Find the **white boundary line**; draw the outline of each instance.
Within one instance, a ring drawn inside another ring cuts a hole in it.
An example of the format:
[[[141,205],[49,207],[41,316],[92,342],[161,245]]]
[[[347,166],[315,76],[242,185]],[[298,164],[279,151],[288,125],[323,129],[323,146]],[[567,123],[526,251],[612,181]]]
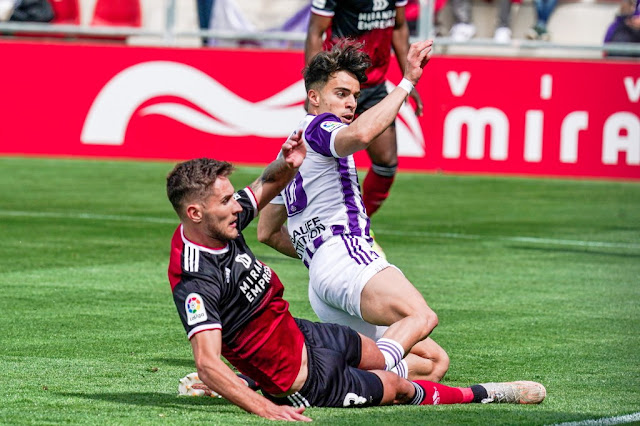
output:
[[[558,245],[580,247],[611,248],[628,249],[640,249],[640,244],[575,240],[557,239],[518,236],[485,236],[469,234],[428,232],[412,232],[388,230],[384,229],[376,229],[379,235],[389,234],[388,235],[440,238],[475,240],[492,240],[516,242],[546,245]],[[145,216],[105,215],[86,213],[42,212],[35,212],[4,210],[0,210],[0,216],[13,217],[55,218],[70,219],[101,220],[166,224],[178,224],[178,219],[157,218]]]
[[[593,425],[602,426],[614,425],[628,423],[636,421],[640,421],[640,412],[630,414],[621,416],[601,418],[599,419],[592,419],[580,421],[555,424],[554,426],[589,426]]]
[[[557,239],[517,236],[483,236],[470,234],[448,233],[426,232],[409,232],[388,230],[382,229],[380,233],[376,228],[376,234],[385,234],[403,236],[432,237],[441,238],[476,240],[496,240],[542,244],[562,245],[586,247],[600,247],[617,248],[640,249],[640,244],[628,243],[618,243],[591,241],[575,240]]]

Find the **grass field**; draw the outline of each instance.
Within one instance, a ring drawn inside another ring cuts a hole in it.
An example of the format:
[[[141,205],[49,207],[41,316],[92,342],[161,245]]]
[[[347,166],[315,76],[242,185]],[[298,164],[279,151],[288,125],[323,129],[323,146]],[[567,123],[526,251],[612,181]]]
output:
[[[451,355],[451,367],[444,383],[455,385],[524,379],[540,381],[547,386],[548,398],[541,406],[480,405],[417,407],[381,407],[362,409],[308,409],[307,414],[320,424],[370,425],[385,424],[552,424],[624,416],[607,424],[640,419],[640,184],[624,182],[401,174],[385,207],[374,217],[373,228],[389,259],[403,270],[438,314],[441,323],[432,335]],[[0,325],[0,424],[266,424],[221,399],[176,397],[178,379],[194,370],[190,348],[174,307],[166,275],[169,242],[177,221],[164,193],[165,177],[172,163],[0,158]],[[256,254],[281,276],[294,315],[315,319],[306,298],[306,271],[302,265],[256,242],[254,224],[245,233]],[[259,168],[239,168],[232,178],[237,188],[258,176]]]

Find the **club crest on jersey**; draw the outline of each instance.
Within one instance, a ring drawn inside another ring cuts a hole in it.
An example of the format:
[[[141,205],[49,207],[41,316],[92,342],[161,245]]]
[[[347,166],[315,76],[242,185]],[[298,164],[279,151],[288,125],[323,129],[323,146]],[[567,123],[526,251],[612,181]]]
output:
[[[187,316],[187,321],[188,325],[193,325],[207,320],[207,316],[203,300],[199,294],[195,293],[190,293],[185,300],[185,312]]]
[[[241,253],[243,254],[239,254],[235,257],[235,261],[242,264],[246,269],[249,269],[251,265],[252,261],[251,257],[247,254],[245,253]]]
[[[343,123],[339,122],[331,121],[325,121],[320,124],[320,128],[330,133],[331,132],[339,127],[343,127]]]

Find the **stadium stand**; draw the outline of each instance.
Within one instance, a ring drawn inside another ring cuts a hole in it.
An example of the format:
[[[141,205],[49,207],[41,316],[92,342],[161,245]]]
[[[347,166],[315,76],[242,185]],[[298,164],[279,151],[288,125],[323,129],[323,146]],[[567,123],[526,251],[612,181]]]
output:
[[[54,12],[54,17],[53,24],[64,25],[80,25],[81,21],[80,10],[78,0],[49,0]]]
[[[140,27],[142,23],[141,16],[141,9],[139,0],[97,0],[95,6],[91,23],[92,26],[113,26]]]
[[[523,0],[519,6],[513,10],[511,18],[512,42],[505,45],[496,44],[492,38],[497,24],[499,0],[472,0],[473,12],[473,22],[477,30],[474,39],[467,43],[457,43],[446,36],[451,26],[450,5],[445,4],[438,14],[444,37],[437,37],[436,52],[440,53],[509,56],[599,58],[603,57],[601,49],[606,29],[613,20],[619,8],[619,3],[614,0],[560,0],[549,23],[551,42],[526,42],[525,35],[534,22],[536,13],[532,0]],[[75,23],[78,29],[69,33],[82,33],[81,38],[98,33],[111,29],[131,28],[125,42],[136,45],[176,45],[188,47],[202,46],[204,37],[199,25],[196,0],[51,0],[54,6],[66,20],[55,23]],[[264,46],[299,47],[304,35],[301,31],[285,29],[286,23],[296,14],[309,5],[309,0],[222,0],[218,3],[233,4],[235,10],[249,24],[247,30],[239,39],[262,41]],[[288,43],[264,43],[263,35],[268,31],[279,30],[281,34],[289,30]],[[420,15],[414,37],[426,35],[425,28],[435,29]],[[78,4],[80,14],[79,25],[77,14],[74,18],[74,4]],[[212,27],[209,34],[223,37],[221,32]],[[5,24],[0,24],[3,33],[7,34],[6,28],[18,28]],[[422,8],[429,3],[425,0],[416,0]],[[439,0],[434,3],[439,7],[447,0]],[[233,40],[227,31],[224,37]],[[173,9],[173,16],[167,15]],[[111,31],[119,36],[121,32]],[[257,43],[247,43],[252,47]]]

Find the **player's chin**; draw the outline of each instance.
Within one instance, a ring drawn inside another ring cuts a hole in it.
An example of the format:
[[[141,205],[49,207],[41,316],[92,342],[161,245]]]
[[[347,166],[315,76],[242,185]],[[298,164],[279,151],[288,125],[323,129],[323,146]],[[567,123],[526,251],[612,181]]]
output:
[[[227,231],[227,237],[230,239],[235,239],[237,236],[238,238],[239,233],[237,229],[236,224],[235,223],[230,226],[229,227]]]

